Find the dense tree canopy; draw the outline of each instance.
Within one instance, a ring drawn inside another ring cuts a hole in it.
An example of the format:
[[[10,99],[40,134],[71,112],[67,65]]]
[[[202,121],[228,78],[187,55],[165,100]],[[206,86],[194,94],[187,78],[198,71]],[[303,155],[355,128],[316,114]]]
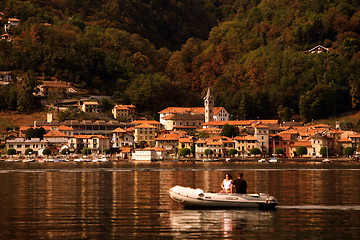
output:
[[[0,40],[0,71],[12,70],[19,75],[25,74],[21,81],[0,88],[0,109],[28,111],[40,104],[33,95],[35,85],[39,84],[34,76],[54,76],[61,80],[74,83],[76,87],[88,89],[92,94],[106,94],[112,96],[115,102],[135,104],[139,109],[153,115],[166,106],[201,106],[205,88],[212,86],[217,105],[226,107],[234,119],[249,119],[277,117],[285,121],[298,114],[306,121],[325,117],[347,111],[360,109],[360,71],[359,67],[360,31],[360,7],[358,1],[266,0],[200,0],[169,1],[91,0],[65,1],[53,0],[43,1],[39,0],[21,1],[0,1],[0,11],[4,13],[3,20],[14,16],[21,20],[20,26],[11,29],[12,41]],[[329,49],[329,53],[310,54],[306,51],[320,44]]]

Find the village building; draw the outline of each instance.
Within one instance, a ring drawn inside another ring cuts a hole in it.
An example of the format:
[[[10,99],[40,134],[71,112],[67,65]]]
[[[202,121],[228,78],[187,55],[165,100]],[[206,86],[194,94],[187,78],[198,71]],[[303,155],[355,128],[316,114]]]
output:
[[[251,135],[243,135],[241,136],[237,136],[233,138],[235,144],[234,147],[238,152],[238,155],[243,157],[250,156],[250,150],[253,148],[259,148],[261,151],[260,144],[255,136]]]
[[[253,126],[255,130],[254,135],[256,137],[258,144],[259,142],[259,147],[262,153],[266,155],[268,154],[269,146],[269,129],[267,126],[260,124],[256,124],[258,125]]]
[[[155,146],[166,150],[169,152],[176,152],[179,144],[179,138],[183,135],[175,134],[160,134],[156,137],[155,142],[156,142]]]
[[[39,96],[48,96],[52,93],[58,94],[59,93],[75,93],[77,92],[73,86],[70,83],[58,81],[43,81],[42,84],[38,85],[37,87]]]
[[[292,158],[297,157],[309,157],[309,158],[315,155],[314,150],[314,149],[311,142],[307,140],[300,140],[298,141],[293,143],[289,145],[290,149],[290,156],[287,156]],[[302,146],[306,147],[307,151],[307,154],[300,156],[297,155],[296,151],[298,147],[299,147]]]
[[[135,126],[134,135],[134,142],[138,144],[139,144],[142,142],[147,142],[145,143],[149,146],[154,146],[155,144],[155,139],[157,134],[158,128],[152,125],[143,123],[137,126]]]
[[[113,133],[111,142],[112,144],[112,148],[119,148],[133,146],[134,142],[134,137],[132,133],[122,128],[117,128],[111,133]]]
[[[76,135],[69,137],[68,143],[70,151],[74,151],[78,152],[85,148],[86,148],[90,149],[92,153],[99,153],[103,152],[104,149],[109,149],[110,147],[110,143],[109,138],[101,135]]]
[[[4,30],[5,32],[9,32],[11,28],[16,27],[18,27],[19,26],[21,21],[19,19],[15,18],[9,18],[7,23],[4,24]]]
[[[135,120],[131,122],[131,125],[135,126],[143,124],[147,124],[152,125],[159,129],[163,129],[164,125],[159,122],[155,120]]]
[[[33,150],[33,154],[37,154],[39,151],[49,147],[49,142],[46,140],[40,140],[40,138],[33,138],[29,139],[21,138],[16,138],[12,140],[7,140],[6,143],[5,148],[8,149],[13,148],[15,149],[17,154],[25,154],[26,149],[31,149]]]
[[[0,74],[0,85],[6,85],[11,83],[15,81],[16,79],[16,77],[14,77],[12,72],[10,71],[1,71]]]
[[[48,121],[34,121],[34,127],[38,127],[43,126],[41,127],[49,126],[53,127],[60,126],[65,126],[73,128],[73,135],[103,135],[112,138],[113,133],[111,132],[120,127],[126,129],[135,126],[131,123],[126,123],[115,120],[108,121],[100,120],[85,120],[81,121],[75,120],[67,120],[63,121],[53,120],[49,117]]]
[[[312,54],[313,53],[328,53],[330,52],[329,48],[327,48],[321,45],[318,45],[313,48],[309,50],[307,50],[307,52]]]
[[[164,149],[160,148],[152,147],[147,147],[149,148],[139,149],[135,149],[133,153],[132,154],[131,159],[134,161],[148,161],[161,160],[165,158],[167,156]]]
[[[228,156],[228,151],[233,148],[235,148],[235,144],[233,140],[227,137],[223,136],[221,137],[207,138],[207,139],[195,141],[195,158],[199,158],[200,159],[205,157],[209,157],[220,158]],[[206,149],[210,149],[213,153],[211,155],[207,156],[205,155],[205,151]]]
[[[112,114],[115,119],[123,119],[134,118],[134,117],[136,114],[136,107],[133,105],[115,105],[113,109],[112,110]]]
[[[165,129],[168,130],[182,130],[191,133],[195,132],[196,129],[201,127],[202,123],[204,123],[204,116],[202,115],[176,114],[170,114],[165,117]]]
[[[159,112],[159,118],[161,123],[166,126],[166,129],[170,130],[174,128],[176,125],[177,129],[184,129],[184,126],[187,126],[193,129],[196,128],[201,128],[201,124],[213,121],[229,121],[230,115],[225,108],[221,107],[214,107],[214,99],[210,92],[210,88],[208,88],[206,96],[204,98],[204,107],[169,107]]]
[[[98,113],[99,111],[99,103],[96,101],[79,101],[79,108],[82,112],[91,113]]]

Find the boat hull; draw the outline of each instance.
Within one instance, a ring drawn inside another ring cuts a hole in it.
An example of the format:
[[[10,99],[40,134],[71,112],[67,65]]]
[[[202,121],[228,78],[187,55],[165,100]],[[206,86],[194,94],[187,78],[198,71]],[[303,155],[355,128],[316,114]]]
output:
[[[205,192],[201,189],[196,189],[188,188],[180,186],[176,186],[171,188],[169,192],[170,197],[175,201],[185,206],[193,207],[206,208],[253,208],[272,209],[276,207],[278,203],[277,199],[273,197],[263,193],[257,194],[246,194],[224,193],[209,193]]]

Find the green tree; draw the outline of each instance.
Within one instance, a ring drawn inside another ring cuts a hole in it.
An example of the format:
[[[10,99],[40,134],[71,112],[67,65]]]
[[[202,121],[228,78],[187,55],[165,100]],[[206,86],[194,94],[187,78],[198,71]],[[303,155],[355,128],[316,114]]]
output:
[[[25,155],[33,154],[33,149],[29,148],[28,147],[25,151]]]
[[[60,154],[62,155],[66,155],[70,154],[70,150],[67,148],[65,148],[61,150]]]
[[[11,156],[16,154],[16,150],[13,148],[9,148],[7,151],[7,155],[10,155]]]
[[[25,132],[25,137],[26,139],[30,139],[35,137],[35,129],[33,128],[28,128]]]
[[[222,129],[221,134],[223,136],[229,137],[232,138],[239,135],[239,131],[238,127],[232,125],[226,124],[225,124]]]
[[[180,149],[180,156],[186,156],[190,154],[191,152],[192,151],[188,148],[184,148]]]
[[[81,149],[83,150],[81,151],[83,155],[87,155],[91,154],[91,149],[87,148],[83,148],[85,149]]]
[[[350,147],[346,147],[345,149],[344,147],[343,154],[343,155],[348,156],[352,155],[354,152],[354,148]]]
[[[213,150],[209,149],[205,149],[204,153],[207,157],[208,156],[213,154]]]
[[[103,150],[104,154],[110,154],[111,152],[112,151],[108,148],[107,148]]]
[[[45,148],[43,151],[43,155],[44,155],[48,156],[52,154],[52,152],[50,148]]]
[[[251,148],[250,150],[250,154],[253,155],[257,155],[261,154],[261,150],[258,148]]]
[[[228,155],[232,156],[236,155],[238,151],[236,149],[232,148],[233,149],[229,149],[228,154]]]
[[[306,155],[308,152],[306,147],[304,146],[299,146],[298,148],[297,146],[296,153],[298,156]]]
[[[323,156],[327,156],[328,155],[328,151],[327,147],[324,146],[320,148],[320,154]]]
[[[278,155],[284,154],[284,152],[283,148],[277,147],[279,148],[275,148],[274,154],[280,154]]]

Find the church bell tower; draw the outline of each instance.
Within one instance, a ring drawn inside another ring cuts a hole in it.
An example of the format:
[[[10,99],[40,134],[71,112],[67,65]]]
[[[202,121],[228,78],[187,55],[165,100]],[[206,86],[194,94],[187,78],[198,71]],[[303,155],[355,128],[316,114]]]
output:
[[[205,113],[204,111],[205,118],[205,122],[208,122],[213,121],[214,109],[214,100],[213,95],[212,97],[210,90],[210,86],[207,91],[207,93],[205,97],[204,98]]]

